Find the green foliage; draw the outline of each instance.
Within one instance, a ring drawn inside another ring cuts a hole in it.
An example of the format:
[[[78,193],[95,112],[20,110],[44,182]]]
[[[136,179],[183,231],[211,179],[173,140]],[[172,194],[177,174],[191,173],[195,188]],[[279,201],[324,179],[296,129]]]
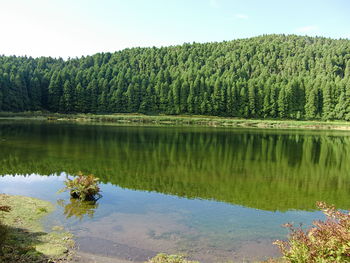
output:
[[[184,256],[178,255],[169,255],[162,253],[160,254],[159,254],[145,263],[200,263],[197,261],[193,261],[187,260]]]
[[[72,180],[68,178],[65,182],[66,187],[60,191],[64,191],[69,190],[71,195],[73,198],[77,198],[84,201],[87,200],[96,200],[96,196],[99,196],[100,189],[98,185],[99,181],[99,178],[97,178],[93,175],[92,174],[88,175],[85,175],[81,172],[79,172],[77,176],[77,177]]]
[[[250,118],[320,119],[350,120],[350,107],[349,103],[350,85],[350,41],[345,39],[335,40],[319,37],[312,37],[289,35],[266,35],[258,37],[217,43],[194,44],[156,48],[134,48],[112,53],[100,53],[90,56],[66,60],[49,58],[14,57],[0,56],[0,111],[27,111],[46,110],[51,112],[74,113],[128,113],[165,114],[196,114]]]
[[[340,211],[336,210],[334,206],[329,206],[320,201],[317,205],[327,217],[326,221],[318,221],[314,222],[314,226],[304,232],[301,227],[297,228],[290,224],[284,225],[291,230],[288,242],[278,240],[275,243],[280,249],[286,262],[295,263],[317,263],[350,262],[350,213],[347,214]]]

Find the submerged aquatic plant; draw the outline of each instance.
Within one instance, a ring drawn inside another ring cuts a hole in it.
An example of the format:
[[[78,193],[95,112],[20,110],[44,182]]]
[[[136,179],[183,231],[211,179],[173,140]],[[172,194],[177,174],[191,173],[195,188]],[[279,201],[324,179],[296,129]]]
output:
[[[99,178],[98,178],[91,174],[89,175],[85,175],[81,172],[79,172],[77,176],[73,179],[67,179],[65,182],[66,187],[59,191],[61,192],[69,190],[72,198],[76,198],[82,200],[89,201],[96,200],[101,197],[100,193],[100,189],[98,185],[99,183]]]
[[[330,206],[322,202],[318,202],[317,206],[328,218],[324,221],[315,221],[312,227],[305,231],[300,227],[295,227],[291,224],[285,224],[285,227],[290,229],[289,241],[282,241],[278,240],[273,243],[280,249],[286,262],[295,263],[293,262],[307,263],[350,262],[350,213],[344,213],[338,210],[334,206]]]

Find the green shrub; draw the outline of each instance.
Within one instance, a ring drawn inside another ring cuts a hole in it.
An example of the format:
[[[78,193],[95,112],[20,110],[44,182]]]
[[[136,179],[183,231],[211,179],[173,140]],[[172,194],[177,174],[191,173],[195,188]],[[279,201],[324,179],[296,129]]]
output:
[[[197,261],[191,261],[187,260],[184,256],[178,255],[169,255],[161,253],[156,256],[145,263],[200,263]]]
[[[81,200],[95,200],[102,195],[99,194],[100,190],[100,189],[98,185],[99,181],[100,180],[93,175],[92,174],[88,175],[84,175],[80,172],[79,172],[76,178],[72,179],[74,180],[68,179],[65,183],[66,187],[60,191],[64,191],[68,190],[70,191],[71,197],[80,199]]]
[[[337,210],[334,206],[329,206],[322,202],[317,203],[317,205],[328,218],[324,221],[314,221],[312,227],[305,231],[300,227],[295,227],[289,223],[284,226],[290,229],[289,241],[282,241],[278,240],[274,242],[280,249],[286,262],[295,263],[311,263],[350,262],[350,213],[347,214]]]

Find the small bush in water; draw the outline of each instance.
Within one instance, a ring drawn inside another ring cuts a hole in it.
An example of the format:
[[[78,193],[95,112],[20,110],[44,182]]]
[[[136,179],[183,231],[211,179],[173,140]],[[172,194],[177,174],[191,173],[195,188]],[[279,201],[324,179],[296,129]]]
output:
[[[200,263],[197,261],[191,261],[187,260],[184,256],[178,255],[169,255],[161,253],[156,256],[145,263]]]
[[[101,195],[99,194],[100,190],[99,185],[98,187],[99,179],[92,175],[93,174],[87,175],[83,175],[80,171],[77,176],[73,180],[69,179],[65,182],[66,187],[60,191],[64,191],[69,190],[71,195],[73,198],[77,198],[83,200],[96,200],[96,196],[100,197]]]
[[[327,217],[326,221],[317,221],[313,222],[314,226],[304,232],[300,227],[297,228],[290,224],[284,226],[290,229],[289,240],[285,242],[277,240],[275,243],[280,249],[286,262],[294,263],[311,263],[350,262],[350,213],[347,214],[337,210],[334,206],[329,206],[322,202],[318,202],[317,205]]]

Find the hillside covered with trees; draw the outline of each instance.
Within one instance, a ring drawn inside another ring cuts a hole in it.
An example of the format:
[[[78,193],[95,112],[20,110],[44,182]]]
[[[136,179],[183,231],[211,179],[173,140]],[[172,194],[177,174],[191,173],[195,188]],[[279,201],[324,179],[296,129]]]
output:
[[[90,56],[65,60],[45,57],[38,58],[7,56],[0,56],[0,111],[44,111],[68,113],[123,113],[172,114],[194,114],[249,118],[258,118],[350,120],[350,40],[338,40],[290,35],[268,35],[258,37],[218,43],[194,44],[156,48],[137,48],[127,49],[113,53],[100,53]]]

